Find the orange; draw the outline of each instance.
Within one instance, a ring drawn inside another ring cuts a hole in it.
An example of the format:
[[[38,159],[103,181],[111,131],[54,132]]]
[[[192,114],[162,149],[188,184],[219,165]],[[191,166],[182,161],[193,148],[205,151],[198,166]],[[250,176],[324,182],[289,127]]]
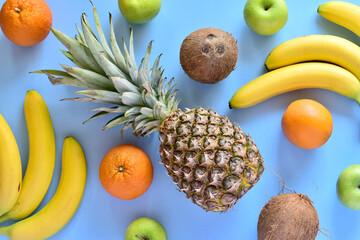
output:
[[[105,190],[113,196],[120,199],[126,200],[130,200],[138,197],[145,193],[152,183],[153,177],[153,168],[151,160],[145,152],[136,146],[130,145],[120,145],[110,150],[104,157],[100,165],[99,174],[100,181]]]
[[[21,46],[32,46],[44,40],[48,35],[50,31],[52,24],[52,14],[50,8],[44,0],[7,0],[3,5],[0,14],[0,26],[5,36],[12,42]]]
[[[333,128],[333,124],[332,117],[330,113],[324,106],[317,102],[312,100],[305,99],[295,101],[289,105],[286,111],[283,116],[282,121],[282,129],[287,139],[292,143],[297,146],[301,148],[308,149],[313,149],[317,148],[321,146],[327,142],[332,133]]]

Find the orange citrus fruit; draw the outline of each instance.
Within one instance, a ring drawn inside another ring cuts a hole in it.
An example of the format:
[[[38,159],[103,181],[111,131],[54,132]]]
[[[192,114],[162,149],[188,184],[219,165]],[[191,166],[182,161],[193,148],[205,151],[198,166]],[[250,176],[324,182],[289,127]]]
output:
[[[297,146],[301,148],[308,149],[313,149],[317,148],[321,146],[327,142],[332,133],[333,128],[333,124],[332,117],[330,113],[324,106],[317,102],[312,100],[305,99],[295,101],[289,105],[283,116],[282,121],[282,129],[287,139],[292,143]]]
[[[130,200],[138,197],[145,193],[152,183],[153,177],[153,168],[151,160],[145,152],[136,146],[130,145],[120,145],[110,150],[104,157],[100,165],[99,174],[100,181],[105,190],[113,196],[125,200]]]
[[[7,0],[3,5],[0,14],[0,26],[5,36],[12,42],[21,46],[32,46],[44,40],[48,35],[50,31],[52,24],[52,14],[50,8],[44,0]]]

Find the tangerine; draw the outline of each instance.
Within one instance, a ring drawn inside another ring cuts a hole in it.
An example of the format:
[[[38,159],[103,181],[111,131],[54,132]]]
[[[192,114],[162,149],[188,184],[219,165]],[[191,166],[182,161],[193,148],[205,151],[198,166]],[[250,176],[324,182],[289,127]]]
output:
[[[100,165],[99,174],[100,181],[105,190],[113,196],[120,199],[126,200],[130,200],[138,197],[145,193],[152,183],[153,177],[153,168],[151,160],[145,152],[136,146],[130,145],[121,145],[111,149],[104,157]]]
[[[330,113],[324,106],[317,102],[309,99],[304,99],[295,101],[289,105],[283,116],[282,121],[282,129],[287,139],[292,143],[297,146],[301,148],[308,149],[314,149],[319,147],[326,143],[330,137],[332,133],[333,128],[333,124],[332,117]]]
[[[47,3],[43,0],[7,0],[3,5],[0,12],[0,26],[4,34],[9,40],[18,45],[23,46],[32,46],[44,40],[48,35],[51,29],[52,23],[52,14],[50,9]]]

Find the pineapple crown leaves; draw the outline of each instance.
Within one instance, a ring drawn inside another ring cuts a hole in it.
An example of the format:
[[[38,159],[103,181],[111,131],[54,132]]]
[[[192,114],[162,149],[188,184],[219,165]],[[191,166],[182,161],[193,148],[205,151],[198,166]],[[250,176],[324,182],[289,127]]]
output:
[[[97,12],[93,5],[93,12],[98,38],[83,13],[81,19],[81,28],[76,25],[78,35],[72,38],[57,30],[52,28],[53,33],[62,44],[66,47],[69,51],[60,50],[66,57],[73,62],[76,66],[61,65],[64,71],[54,70],[40,70],[32,73],[45,73],[53,85],[63,84],[86,89],[75,92],[83,97],[62,99],[86,102],[97,102],[115,105],[111,107],[102,107],[91,110],[97,113],[84,122],[113,113],[118,115],[105,125],[104,130],[120,124],[124,124],[122,131],[132,127],[134,136],[144,136],[159,130],[162,122],[168,115],[177,109],[180,100],[176,98],[177,89],[175,89],[174,78],[168,81],[163,76],[164,70],[159,66],[161,54],[157,57],[151,69],[149,64],[152,42],[148,45],[145,56],[142,60],[138,69],[136,65],[133,40],[133,32],[130,27],[130,37],[128,47],[122,37],[123,52],[120,48],[115,35],[111,14],[109,14],[110,28],[110,46],[108,43],[103,32]]]

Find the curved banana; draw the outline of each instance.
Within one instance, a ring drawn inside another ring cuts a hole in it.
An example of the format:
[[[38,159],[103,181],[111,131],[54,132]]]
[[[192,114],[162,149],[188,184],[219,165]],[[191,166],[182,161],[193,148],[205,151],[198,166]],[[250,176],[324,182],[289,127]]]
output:
[[[319,6],[317,12],[326,19],[346,28],[353,32],[359,36],[360,36],[360,7],[356,5],[349,3],[341,1],[330,1],[325,3],[324,3]]]
[[[314,88],[320,88],[330,90],[356,100],[360,105],[360,82],[352,73],[341,67],[329,63],[312,62],[308,63],[301,63],[280,68],[267,73],[257,78],[240,88],[233,96],[229,103],[230,108],[243,108],[250,107],[277,95],[299,89]]]
[[[16,140],[9,126],[3,116],[0,113],[0,215],[1,215],[9,211],[13,207],[17,200],[21,189],[22,181],[22,170],[20,154]]]
[[[33,90],[27,92],[24,104],[24,109],[28,131],[29,141],[29,155],[27,167],[19,197],[13,208],[7,213],[0,217],[0,222],[2,222],[10,219],[17,220],[22,219],[30,215],[39,205],[43,199],[50,185],[54,170],[56,155],[54,131],[49,112],[45,102],[39,93]]]
[[[283,43],[273,49],[264,63],[268,70],[271,70],[301,62],[314,61],[323,61],[333,63],[342,67],[350,71],[360,80],[360,47],[352,42],[340,37],[329,35],[311,35],[307,36],[296,38]]]
[[[48,238],[59,231],[68,223],[75,213],[81,202],[86,183],[86,161],[84,153],[78,142],[72,137],[67,137],[64,141],[62,156],[62,169],[60,181],[56,192],[52,199],[45,207],[35,214],[10,226],[0,228],[0,234],[3,234],[7,236],[12,240],[39,240]]]

